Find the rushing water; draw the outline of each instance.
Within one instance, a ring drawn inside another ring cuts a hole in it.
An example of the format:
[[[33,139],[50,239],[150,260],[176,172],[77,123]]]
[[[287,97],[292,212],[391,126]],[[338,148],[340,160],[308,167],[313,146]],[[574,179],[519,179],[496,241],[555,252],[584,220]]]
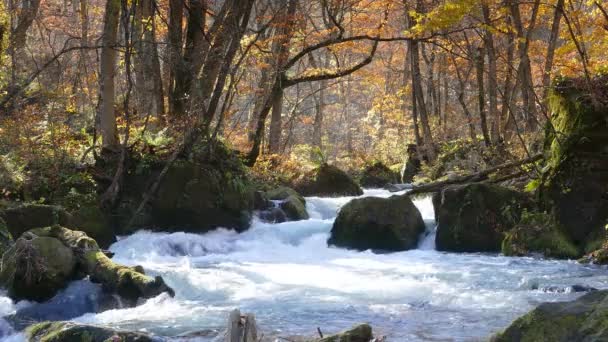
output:
[[[140,264],[153,274],[160,274],[176,292],[175,299],[162,294],[134,308],[112,310],[96,314],[91,313],[78,317],[76,321],[152,332],[158,335],[172,337],[197,332],[198,339],[211,340],[218,330],[223,329],[228,312],[237,307],[243,311],[255,313],[258,323],[267,335],[315,335],[317,326],[327,333],[347,328],[358,322],[370,322],[377,334],[388,336],[390,341],[476,341],[485,339],[540,302],[573,299],[578,295],[569,290],[571,285],[584,285],[599,288],[607,287],[608,273],[604,268],[581,265],[576,262],[506,257],[497,255],[440,253],[434,250],[433,209],[429,197],[414,201],[428,225],[428,235],[421,237],[419,249],[399,253],[377,254],[328,247],[326,243],[336,212],[352,198],[306,198],[311,220],[271,224],[254,221],[251,229],[241,234],[225,230],[218,230],[202,235],[182,233],[154,233],[142,231],[121,240],[111,247],[117,262],[131,265]],[[12,313],[18,307],[0,293],[0,316]],[[367,190],[364,196],[391,196],[385,190]],[[12,339],[17,340],[23,336],[13,334]]]

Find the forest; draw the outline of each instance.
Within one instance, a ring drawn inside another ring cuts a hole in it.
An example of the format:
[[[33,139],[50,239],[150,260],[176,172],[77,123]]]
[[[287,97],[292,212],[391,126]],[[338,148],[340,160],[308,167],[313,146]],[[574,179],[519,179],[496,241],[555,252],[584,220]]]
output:
[[[0,0],[0,341],[211,341],[244,342],[270,341],[343,342],[418,341],[608,341],[608,1],[600,0]]]

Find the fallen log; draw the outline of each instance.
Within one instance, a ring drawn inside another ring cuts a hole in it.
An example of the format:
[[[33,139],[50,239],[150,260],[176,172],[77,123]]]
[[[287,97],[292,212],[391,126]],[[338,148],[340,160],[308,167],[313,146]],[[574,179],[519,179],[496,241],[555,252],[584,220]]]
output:
[[[458,176],[450,179],[426,184],[418,186],[414,186],[412,190],[405,194],[409,196],[417,194],[426,193],[437,192],[450,185],[455,185],[479,182],[488,180],[490,175],[496,172],[517,167],[528,164],[531,164],[543,158],[543,154],[538,154],[522,160],[510,162],[486,169],[476,173],[462,176]]]

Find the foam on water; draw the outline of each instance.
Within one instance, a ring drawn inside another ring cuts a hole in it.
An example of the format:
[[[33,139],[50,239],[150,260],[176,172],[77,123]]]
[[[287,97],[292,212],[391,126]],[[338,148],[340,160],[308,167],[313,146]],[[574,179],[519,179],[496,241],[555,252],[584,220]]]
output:
[[[434,250],[434,231],[433,210],[430,197],[415,201],[427,225],[427,233],[421,238],[420,249],[390,254],[377,254],[328,247],[326,242],[337,211],[353,197],[331,198],[309,197],[306,205],[312,219],[304,221],[271,224],[255,221],[249,230],[241,234],[226,230],[218,230],[202,235],[183,233],[154,233],[142,231],[119,241],[111,247],[117,262],[130,265],[141,264],[152,274],[160,274],[176,291],[175,299],[162,295],[134,308],[107,311],[99,314],[87,314],[75,320],[82,322],[102,324],[120,328],[149,331],[162,336],[176,336],[202,330],[220,331],[224,326],[227,313],[234,308],[255,313],[259,324],[267,333],[314,335],[318,326],[326,332],[341,330],[359,322],[370,322],[378,333],[388,335],[392,341],[454,340],[459,341],[485,339],[540,302],[572,299],[578,295],[567,291],[538,291],[546,286],[563,290],[576,283],[599,288],[605,287],[608,273],[600,268],[565,261],[513,258],[495,255],[441,253]],[[367,190],[363,196],[388,196],[393,195],[383,190]]]

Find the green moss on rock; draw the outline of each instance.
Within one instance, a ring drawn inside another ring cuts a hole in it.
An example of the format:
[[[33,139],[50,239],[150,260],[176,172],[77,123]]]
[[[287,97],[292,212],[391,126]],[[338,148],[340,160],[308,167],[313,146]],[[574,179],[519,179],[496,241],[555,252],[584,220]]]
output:
[[[23,299],[39,301],[47,300],[57,293],[57,291],[65,287],[74,274],[77,260],[72,250],[64,245],[61,241],[51,237],[39,236],[28,232],[18,239],[14,245],[3,254],[0,273],[0,283],[7,288],[9,296],[15,299]]]
[[[334,166],[325,163],[317,168],[307,173],[295,182],[295,189],[301,194],[305,196],[331,196],[335,197],[344,196],[358,196],[363,194],[362,190],[356,182],[349,176],[345,172]]]
[[[284,211],[289,221],[305,220],[309,218],[308,212],[307,212],[305,204],[306,203],[301,200],[301,196],[289,195],[280,205],[281,209]]]
[[[420,213],[408,196],[393,196],[389,198],[366,197],[352,200],[342,207],[333,225],[328,243],[333,245],[360,250],[373,249],[377,250],[398,251],[411,249],[416,247],[420,234],[424,232],[425,226]]]
[[[527,314],[513,322],[505,331],[493,337],[490,341],[497,342],[539,342],[604,341],[608,340],[608,291],[595,291],[585,295],[574,301],[542,304]]]
[[[438,250],[458,252],[500,252],[505,233],[514,227],[519,222],[521,214],[525,209],[531,209],[533,204],[530,198],[525,194],[509,189],[498,186],[481,183],[474,183],[468,185],[447,187],[440,194],[435,196],[433,203],[438,224],[437,228],[436,245]]]
[[[369,324],[360,324],[346,331],[333,335],[323,338],[316,340],[316,342],[368,342],[373,339],[372,328]]]
[[[608,218],[608,149],[608,107],[593,100],[584,80],[574,79],[559,80],[553,87],[550,94],[551,124],[548,128],[545,143],[547,159],[540,189],[541,200],[546,208],[550,210],[567,233],[577,245],[583,246],[592,243],[603,230]],[[608,93],[607,75],[592,80],[593,86],[598,93]]]
[[[41,322],[33,325],[27,328],[25,333],[28,341],[37,342],[105,342],[109,341],[132,342],[150,342],[155,340],[150,336],[144,333],[121,331],[99,326],[85,325],[69,322]]]
[[[547,257],[571,259],[575,259],[581,256],[581,251],[572,242],[552,216],[546,213],[530,212],[525,211],[522,215],[520,222],[506,234],[502,244],[502,250],[503,254],[511,256],[524,256],[533,253],[540,253]]]

